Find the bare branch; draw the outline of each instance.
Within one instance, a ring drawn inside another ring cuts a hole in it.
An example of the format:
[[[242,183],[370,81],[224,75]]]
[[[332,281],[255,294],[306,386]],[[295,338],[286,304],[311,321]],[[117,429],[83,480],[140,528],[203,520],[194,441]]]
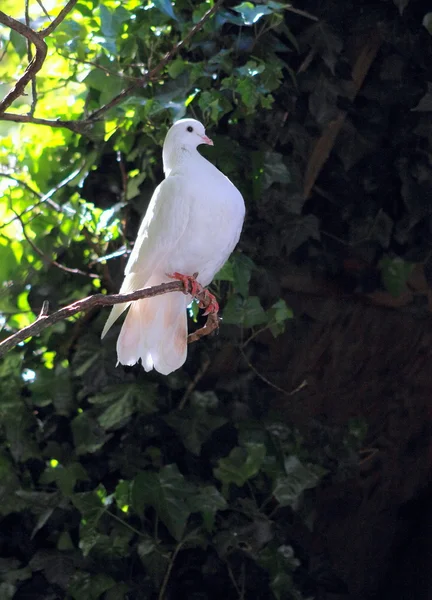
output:
[[[29,114],[33,116],[36,108],[37,100],[37,87],[35,74],[31,79],[31,88],[32,92],[31,93],[32,99],[31,106]],[[25,18],[26,26],[30,27],[29,1],[29,0],[25,0]],[[33,58],[32,46],[30,40],[27,40],[27,54],[29,65]]]
[[[85,120],[78,120],[74,121],[66,120],[51,120],[13,113],[0,113],[0,120],[22,123],[29,123],[57,128],[65,128],[80,134],[85,134],[92,127],[92,123]]]
[[[42,38],[44,38],[51,34],[65,18],[69,12],[73,9],[76,4],[78,0],[69,0],[65,6],[60,12],[56,18],[51,22],[49,26],[42,30],[37,33]]]
[[[139,82],[143,78],[135,76],[131,76],[121,72],[120,73],[109,69],[101,65],[96,62],[88,60],[84,60],[72,57],[58,51],[58,54],[67,60],[69,60],[79,64],[83,64],[95,67],[110,76],[117,77],[121,79],[126,79],[126,80]]]
[[[53,21],[52,20],[50,16],[41,1],[42,0],[37,0],[38,3],[45,15],[48,19],[49,21]]]
[[[24,92],[26,86],[41,68],[44,62],[47,52],[47,46],[43,39],[28,26],[12,18],[0,11],[0,23],[22,35],[30,42],[34,44],[36,50],[35,54],[21,78],[18,80],[13,88],[0,103],[0,116],[12,104],[14,100],[21,96]]]
[[[82,299],[58,310],[50,315],[46,315],[48,306],[44,303],[40,314],[32,324],[24,328],[0,342],[0,357],[19,344],[28,338],[39,334],[45,329],[60,321],[82,312],[86,312],[98,306],[112,306],[116,304],[127,303],[145,298],[153,297],[167,293],[185,291],[183,283],[179,281],[174,281],[143,289],[127,294],[115,294],[111,295],[97,294]],[[192,342],[214,331],[215,326],[206,326],[210,322],[218,322],[218,317],[214,314],[209,314],[205,327],[192,334],[188,337],[188,342]],[[209,300],[199,292],[196,297],[205,307]],[[197,336],[201,330],[205,331]]]

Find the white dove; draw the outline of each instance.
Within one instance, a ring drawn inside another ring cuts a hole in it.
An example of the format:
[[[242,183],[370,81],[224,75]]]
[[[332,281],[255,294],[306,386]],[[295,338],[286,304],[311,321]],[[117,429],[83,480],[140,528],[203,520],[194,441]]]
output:
[[[214,144],[205,134],[205,128],[198,120],[183,119],[176,122],[168,132],[163,145],[163,163],[165,179],[155,190],[139,230],[136,242],[125,269],[125,278],[119,293],[126,293],[170,281],[170,274],[181,280],[181,274],[189,276],[198,273],[197,280],[203,287],[207,286],[228,258],[239,240],[245,214],[244,200],[240,192],[224,174],[197,152],[198,144]],[[102,332],[102,339],[119,316],[130,306],[117,342],[118,361],[125,365],[133,365],[141,359],[144,370],[149,371],[153,368],[165,375],[183,366],[187,355],[187,307],[192,297],[180,291],[154,297],[114,306]]]

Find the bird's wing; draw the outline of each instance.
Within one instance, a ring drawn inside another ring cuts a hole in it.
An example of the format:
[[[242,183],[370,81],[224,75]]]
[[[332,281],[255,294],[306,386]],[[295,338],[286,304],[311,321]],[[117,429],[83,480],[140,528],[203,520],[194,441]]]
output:
[[[141,288],[145,287],[151,276],[166,256],[175,250],[175,246],[187,227],[191,206],[191,199],[188,191],[187,180],[183,177],[177,175],[168,177],[155,190],[139,230],[135,244],[125,269],[125,278],[119,292],[126,294]],[[101,338],[103,338],[112,325],[131,303],[114,305],[111,313],[104,327]]]

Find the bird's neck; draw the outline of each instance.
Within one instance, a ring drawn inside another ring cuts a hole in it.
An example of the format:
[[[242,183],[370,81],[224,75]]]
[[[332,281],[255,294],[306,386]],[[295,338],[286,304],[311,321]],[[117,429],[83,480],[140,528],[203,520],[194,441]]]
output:
[[[177,146],[170,149],[163,149],[163,167],[166,178],[168,177],[173,169],[186,166],[188,162],[202,158],[201,156],[195,148],[190,148],[182,146]]]

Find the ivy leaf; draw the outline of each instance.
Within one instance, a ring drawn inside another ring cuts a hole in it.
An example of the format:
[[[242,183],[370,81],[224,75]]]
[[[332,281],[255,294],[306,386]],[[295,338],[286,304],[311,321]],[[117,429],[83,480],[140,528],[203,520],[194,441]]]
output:
[[[25,37],[14,30],[10,30],[10,41],[18,55],[22,59],[26,55],[27,51],[27,45]]]
[[[169,17],[177,21],[178,21],[178,19],[174,12],[172,4],[169,0],[153,0],[153,4],[154,4],[156,8]]]
[[[223,321],[228,324],[235,324],[239,326],[243,325],[243,326],[248,328],[265,323],[266,323],[268,318],[260,302],[259,298],[255,296],[251,296],[245,299],[242,298],[238,295],[232,295],[229,299],[223,313]]]
[[[281,297],[277,302],[273,304],[271,308],[267,311],[270,331],[271,331],[275,338],[276,337],[285,331],[285,322],[290,319],[292,319],[294,315],[292,309],[288,307],[285,301]]]
[[[233,282],[234,280],[234,272],[233,263],[229,260],[228,260],[223,267],[219,270],[217,274],[215,275],[214,280],[219,281],[226,281]]]
[[[71,423],[71,427],[73,435],[75,448],[77,454],[93,453],[99,449],[111,438],[112,434],[106,434],[100,425],[87,412],[83,412],[73,419]]]
[[[110,576],[101,573],[93,574],[83,571],[78,571],[72,578],[70,585],[68,587],[68,592],[74,600],[99,600],[101,596],[115,585],[115,581]]]
[[[225,492],[227,492],[230,484],[233,483],[239,487],[241,487],[251,478],[257,475],[263,463],[266,453],[266,449],[264,444],[247,444],[243,447],[235,447],[226,458],[220,459],[217,467],[213,471],[216,478],[220,480],[224,485]]]
[[[12,600],[15,594],[17,587],[11,583],[2,582],[4,583],[0,583],[0,597],[4,600]]]
[[[192,401],[190,405],[187,409],[180,412],[174,411],[164,419],[180,436],[185,446],[189,451],[198,456],[200,454],[202,445],[209,439],[214,431],[224,425],[227,421],[224,417],[210,413],[206,406],[201,406]],[[216,407],[218,402],[216,397]]]
[[[294,587],[292,573],[300,566],[300,561],[295,557],[293,548],[288,545],[284,545],[278,546],[274,543],[266,546],[260,553],[258,559],[258,563],[269,573],[270,579],[270,586],[276,600],[282,600],[286,598],[286,591],[290,590]],[[300,600],[300,596],[294,591],[292,598]]]
[[[408,5],[410,1],[411,0],[393,0],[393,2],[398,9],[399,10],[399,14],[402,15],[405,9]]]
[[[272,14],[273,10],[269,6],[260,4],[255,5],[251,2],[243,2],[232,9],[237,12],[242,16],[243,24],[249,26],[254,24],[260,20],[264,15]]]
[[[239,293],[244,297],[247,297],[249,293],[249,282],[251,278],[252,271],[255,266],[251,259],[243,254],[237,253],[232,258],[234,282],[234,290]]]
[[[116,429],[124,424],[137,409],[144,414],[151,414],[157,411],[156,403],[156,389],[153,385],[145,386],[134,384],[118,384],[106,388],[100,393],[89,398],[89,402],[93,404],[111,404],[98,417],[98,422],[105,430],[110,429]]]
[[[319,222],[315,215],[310,214],[308,215],[291,215],[286,217],[284,229],[282,235],[283,243],[287,253],[289,255],[310,238],[318,240],[320,239]]]
[[[215,516],[218,510],[223,510],[227,508],[227,503],[225,499],[215,487],[210,485],[211,486],[205,486],[198,489],[197,493],[192,496],[189,501],[189,506],[192,512],[199,512],[202,516],[205,529],[210,533],[213,529],[215,520]]]
[[[170,562],[170,558],[168,553],[163,551],[161,547],[149,536],[145,536],[138,545],[137,550],[142,563],[148,572],[157,590],[160,589],[166,572]]]
[[[296,507],[301,496],[306,489],[315,488],[325,471],[316,467],[315,468],[304,466],[296,456],[290,456],[285,458],[284,465],[286,475],[277,478],[273,494],[281,506],[287,506]]]
[[[284,163],[281,153],[271,152],[266,152],[264,156],[262,189],[265,190],[269,188],[273,183],[278,183],[287,184],[291,183],[291,178],[290,171]]]
[[[178,541],[182,538],[191,510],[188,505],[188,499],[197,492],[195,488],[185,480],[175,464],[164,466],[158,473],[146,471],[138,474],[133,483],[132,494],[132,505],[138,514],[142,514],[147,506],[153,507],[160,519],[165,525],[173,537]]]
[[[382,281],[384,286],[391,295],[395,297],[400,296],[406,289],[407,281],[414,266],[412,263],[405,261],[399,257],[394,258],[388,257],[384,257],[380,262],[381,275]]]
[[[184,72],[186,66],[183,60],[179,58],[177,58],[168,65],[167,70],[168,73],[171,78],[175,79]]]

